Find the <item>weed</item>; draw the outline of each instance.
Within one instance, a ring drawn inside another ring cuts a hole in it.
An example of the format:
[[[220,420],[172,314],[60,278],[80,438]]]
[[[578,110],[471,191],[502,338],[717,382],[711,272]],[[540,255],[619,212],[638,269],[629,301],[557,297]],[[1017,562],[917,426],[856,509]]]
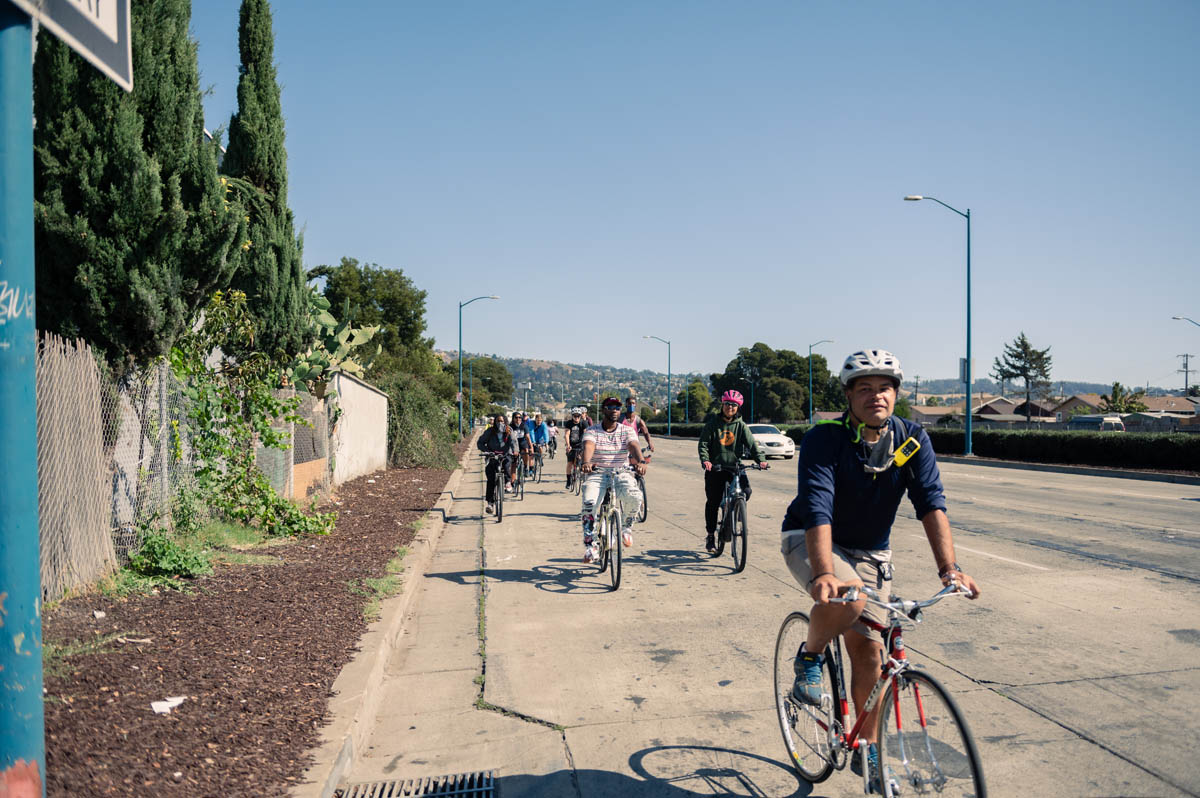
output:
[[[130,632],[116,632],[86,641],[73,641],[62,645],[46,641],[43,645],[43,667],[44,675],[50,677],[62,677],[68,673],[67,662],[69,658],[83,654],[101,653],[111,649],[118,638],[128,636]]]

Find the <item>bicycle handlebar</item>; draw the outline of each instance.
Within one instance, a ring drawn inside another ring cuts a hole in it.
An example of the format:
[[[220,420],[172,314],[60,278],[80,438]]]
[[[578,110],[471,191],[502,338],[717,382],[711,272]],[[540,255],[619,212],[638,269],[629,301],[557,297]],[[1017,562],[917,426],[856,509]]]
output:
[[[718,471],[739,472],[747,468],[753,468],[757,470],[764,470],[763,465],[752,461],[741,462],[736,466],[727,466],[715,463],[711,466],[713,471]]]
[[[829,598],[829,603],[852,603],[863,598],[870,603],[917,620],[921,609],[934,605],[946,597],[958,595],[971,597],[972,593],[957,581],[953,581],[927,600],[908,600],[893,594],[885,602],[877,591],[865,586],[848,588],[842,597]]]

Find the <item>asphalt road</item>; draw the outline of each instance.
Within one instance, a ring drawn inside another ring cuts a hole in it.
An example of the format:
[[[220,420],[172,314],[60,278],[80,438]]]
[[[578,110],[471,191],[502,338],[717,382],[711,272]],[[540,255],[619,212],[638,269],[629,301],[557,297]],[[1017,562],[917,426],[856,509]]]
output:
[[[609,592],[607,578],[580,562],[579,499],[562,491],[562,458],[551,463],[552,480],[533,487],[523,502],[508,502],[503,524],[480,522],[482,483],[477,473],[468,473],[397,660],[388,667],[392,694],[354,781],[498,768],[503,796],[861,795],[861,784],[847,770],[814,787],[793,776],[776,724],[771,688],[773,646],[779,623],[789,611],[812,604],[788,573],[779,553],[779,523],[795,489],[795,461],[773,461],[772,471],[752,474],[751,539],[747,571],[733,575],[729,555],[713,560],[703,554],[703,487],[693,441],[661,440],[649,477],[650,520],[636,528],[620,591]],[[948,464],[942,468],[960,563],[981,583],[979,601],[946,601],[928,611],[925,622],[904,637],[911,657],[948,685],[966,712],[980,747],[992,796],[1200,796],[1200,535],[1200,487]],[[924,598],[941,587],[923,532],[906,500],[893,531],[898,593]],[[486,666],[478,655],[480,635],[485,643]]]

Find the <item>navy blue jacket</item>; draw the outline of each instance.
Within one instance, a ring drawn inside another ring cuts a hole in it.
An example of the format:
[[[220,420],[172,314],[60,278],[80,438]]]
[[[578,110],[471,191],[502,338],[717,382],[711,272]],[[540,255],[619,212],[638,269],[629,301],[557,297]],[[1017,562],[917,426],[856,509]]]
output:
[[[832,525],[832,541],[845,548],[877,550],[890,548],[890,531],[903,495],[907,490],[918,519],[935,509],[946,510],[940,475],[932,445],[925,431],[917,424],[893,416],[890,420],[896,450],[909,437],[914,437],[922,446],[903,467],[893,467],[878,475],[863,471],[868,451],[863,444],[854,442],[855,432],[842,423],[822,423],[813,428],[803,437],[798,458],[798,494],[788,507],[782,530],[807,529],[824,524]]]

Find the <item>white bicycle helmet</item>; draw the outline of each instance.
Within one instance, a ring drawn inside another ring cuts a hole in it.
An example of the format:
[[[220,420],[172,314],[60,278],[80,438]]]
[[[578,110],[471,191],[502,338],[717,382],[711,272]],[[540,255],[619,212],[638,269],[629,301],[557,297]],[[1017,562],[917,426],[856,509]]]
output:
[[[903,377],[903,372],[899,359],[889,351],[878,349],[859,350],[847,357],[840,372],[840,381],[845,388],[854,378],[867,376],[884,376],[893,378],[898,389]]]

